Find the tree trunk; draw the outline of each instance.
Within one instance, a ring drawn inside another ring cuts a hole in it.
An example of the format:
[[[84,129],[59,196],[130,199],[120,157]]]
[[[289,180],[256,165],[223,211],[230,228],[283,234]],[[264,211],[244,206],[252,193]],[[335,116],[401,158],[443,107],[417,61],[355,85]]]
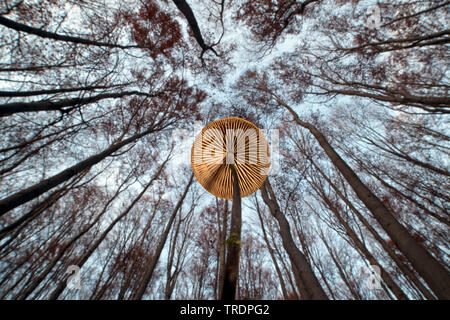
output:
[[[220,235],[219,242],[219,259],[218,264],[219,262],[218,279],[218,288],[217,293],[218,297],[221,297],[223,290],[225,267],[226,243],[227,236],[228,220],[228,201],[229,200],[225,199],[225,207],[222,213],[222,231]]]
[[[408,300],[408,298],[401,288],[397,285],[383,267],[369,251],[365,245],[359,238],[355,232],[340,214],[337,209],[326,195],[322,189],[316,184],[312,182],[315,188],[339,222],[344,228],[348,236],[352,241],[354,245],[357,250],[362,256],[368,260],[371,265],[375,265],[379,267],[381,272],[381,276],[382,280],[386,283],[387,287],[393,292],[397,299],[402,300]]]
[[[78,107],[96,102],[104,99],[121,98],[126,96],[135,95],[150,97],[154,97],[159,94],[150,94],[137,91],[124,91],[126,92],[108,93],[100,94],[85,98],[73,98],[56,101],[48,101],[48,100],[33,102],[16,102],[0,105],[0,117],[7,116],[17,113],[46,111],[58,111],[66,113],[75,108]],[[72,108],[63,109],[66,107],[70,107]]]
[[[230,235],[227,240],[227,253],[223,289],[221,295],[221,299],[227,301],[235,300],[238,279],[241,244],[241,227],[242,223],[241,210],[241,199],[238,176],[233,165],[230,165],[233,178],[233,199],[231,217]]]
[[[102,89],[108,89],[121,86],[122,85],[114,85],[106,86],[102,85],[96,86],[92,86],[78,87],[68,88],[48,89],[28,91],[0,91],[0,97],[27,97],[41,95],[45,95],[65,93],[81,91],[90,91]],[[123,84],[122,86],[127,85]]]
[[[144,275],[144,278],[140,286],[136,292],[132,297],[133,300],[141,300],[143,296],[152,277],[153,273],[165,244],[174,220],[177,214],[181,207],[186,196],[193,181],[194,176],[193,172],[190,177],[189,181],[186,186],[184,192],[178,201],[172,213],[166,226],[150,263]]]
[[[311,267],[308,263],[305,257],[297,247],[291,235],[289,223],[281,211],[277,202],[273,191],[267,178],[260,190],[264,201],[269,208],[272,214],[278,222],[280,228],[280,232],[284,246],[291,260],[294,267],[294,276],[296,273],[304,287],[298,289],[302,290],[302,297],[306,299],[323,300],[327,300],[328,298],[315,275]]]
[[[121,148],[155,131],[153,126],[143,132],[135,135],[131,137],[111,145],[105,150],[84,160],[73,166],[24,190],[16,193],[4,199],[0,200],[0,216],[15,208],[36,198],[56,186],[76,175],[82,171],[90,168],[115,152]]]
[[[401,261],[397,254],[390,248],[386,242],[378,233],[373,227],[362,215],[353,205],[350,201],[322,171],[313,162],[313,164],[320,173],[333,189],[336,193],[352,211],[372,235],[380,244],[390,257],[395,263],[403,274],[412,281],[419,290],[427,299],[434,300],[435,298],[410,269],[407,265]]]
[[[202,49],[204,54],[207,50],[211,50],[212,51],[217,55],[216,51],[210,46],[206,45],[206,44],[201,33],[198,23],[192,10],[188,3],[184,0],[173,0],[174,3],[178,9],[185,17],[197,42]]]
[[[288,110],[292,115],[297,124],[309,130],[316,139],[328,156],[332,162],[343,175],[358,197],[372,213],[374,217],[394,242],[399,249],[408,259],[417,271],[426,281],[439,299],[450,299],[450,277],[448,271],[419,243],[412,237],[404,226],[399,223],[375,194],[366,187],[356,174],[336,152],[331,146],[321,132],[317,130],[314,126],[301,120],[292,108],[278,98],[277,102]]]
[[[349,277],[347,273],[344,269],[341,261],[338,257],[335,250],[331,248],[327,241],[327,240],[322,233],[321,237],[324,244],[329,254],[336,267],[341,278],[349,290],[350,292],[356,300],[362,300],[362,298],[359,292],[354,283]]]
[[[264,239],[268,250],[272,260],[273,261],[276,272],[279,278],[283,296],[284,299],[288,299],[288,295],[283,277],[274,253],[272,246],[270,245],[264,225],[264,223],[262,215],[260,211],[259,204],[257,198],[255,197],[256,204],[256,208],[261,225],[263,236]]]
[[[163,170],[168,160],[168,159],[159,167],[158,171],[154,174],[148,183],[144,188],[128,207],[117,217],[113,221],[95,242],[77,261],[77,266],[81,269],[84,264],[103,241],[109,233],[120,220],[128,214],[135,205],[142,197],[155,180],[159,177]],[[49,296],[49,300],[56,300],[62,292],[66,286],[66,280],[67,276],[58,284],[58,286]],[[107,207],[104,208],[107,209]]]
[[[362,168],[368,173],[377,179],[382,185],[396,193],[397,193],[410,202],[415,205],[419,208],[423,210],[427,215],[431,216],[440,222],[450,227],[450,221],[447,217],[442,216],[435,212],[430,210],[424,205],[416,200],[411,196],[408,195],[401,191],[396,187],[390,184],[376,173],[368,168],[363,164],[361,164]]]
[[[222,293],[223,287],[225,264],[226,246],[228,219],[228,201],[226,198],[225,201],[224,210],[219,210],[218,206],[218,224],[222,225],[219,236],[218,243],[218,265],[217,286],[218,286],[216,295],[216,299],[218,299]],[[220,222],[220,218],[223,220]]]
[[[136,45],[120,45],[118,44],[101,42],[93,40],[77,37],[62,35],[56,33],[50,32],[23,24],[9,19],[3,16],[0,16],[0,24],[6,27],[14,30],[31,34],[44,38],[74,43],[87,45],[91,45],[103,47],[116,48],[124,49],[133,48],[144,48]]]

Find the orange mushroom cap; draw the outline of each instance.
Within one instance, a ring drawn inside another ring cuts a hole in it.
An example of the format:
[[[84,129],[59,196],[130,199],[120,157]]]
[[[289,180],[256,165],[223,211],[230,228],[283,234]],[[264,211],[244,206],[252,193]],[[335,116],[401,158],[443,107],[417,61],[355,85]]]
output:
[[[212,122],[205,126],[195,139],[191,151],[191,165],[194,173],[199,183],[210,193],[220,198],[231,199],[233,194],[233,179],[230,165],[234,166],[239,179],[239,184],[242,197],[248,196],[259,189],[266,179],[270,165],[269,147],[267,141],[262,132],[257,126],[250,122],[241,118],[235,117],[229,117]]]

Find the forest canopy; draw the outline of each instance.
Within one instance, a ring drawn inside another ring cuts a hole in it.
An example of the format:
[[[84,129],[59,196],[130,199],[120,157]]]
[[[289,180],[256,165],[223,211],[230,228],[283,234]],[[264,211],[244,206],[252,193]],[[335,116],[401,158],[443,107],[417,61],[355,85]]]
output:
[[[237,244],[240,253],[236,299],[374,299],[417,300],[450,299],[449,253],[450,153],[449,13],[450,1],[357,0],[1,0],[0,5],[0,299],[220,299],[230,242]],[[271,151],[272,169],[260,190],[242,199],[242,236],[235,240],[230,229],[231,201],[212,196],[198,183],[190,165],[191,144],[201,128],[210,122],[227,117],[240,117],[267,131]],[[81,277],[78,282],[71,282],[74,269]]]

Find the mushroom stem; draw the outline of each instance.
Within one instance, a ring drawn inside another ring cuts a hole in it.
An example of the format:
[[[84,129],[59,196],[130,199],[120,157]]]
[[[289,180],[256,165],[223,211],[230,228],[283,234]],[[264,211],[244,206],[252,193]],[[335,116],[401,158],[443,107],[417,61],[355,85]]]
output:
[[[230,235],[227,241],[227,248],[228,246],[223,288],[221,299],[228,301],[235,300],[238,276],[241,244],[241,227],[242,223],[241,200],[239,181],[238,176],[233,164],[230,164],[230,166],[233,178],[233,199],[231,217]]]

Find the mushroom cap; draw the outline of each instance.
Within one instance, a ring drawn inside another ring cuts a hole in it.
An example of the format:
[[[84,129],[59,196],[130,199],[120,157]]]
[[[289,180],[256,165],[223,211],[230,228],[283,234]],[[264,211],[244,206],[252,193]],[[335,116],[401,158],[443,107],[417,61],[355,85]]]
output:
[[[212,122],[205,126],[195,139],[191,151],[191,165],[194,173],[199,183],[210,193],[220,198],[231,199],[233,195],[233,178],[230,165],[233,164],[239,179],[239,185],[242,198],[247,196],[258,190],[264,182],[267,176],[270,165],[269,147],[266,139],[263,133],[257,126],[250,122],[241,118],[235,117],[229,117]]]

